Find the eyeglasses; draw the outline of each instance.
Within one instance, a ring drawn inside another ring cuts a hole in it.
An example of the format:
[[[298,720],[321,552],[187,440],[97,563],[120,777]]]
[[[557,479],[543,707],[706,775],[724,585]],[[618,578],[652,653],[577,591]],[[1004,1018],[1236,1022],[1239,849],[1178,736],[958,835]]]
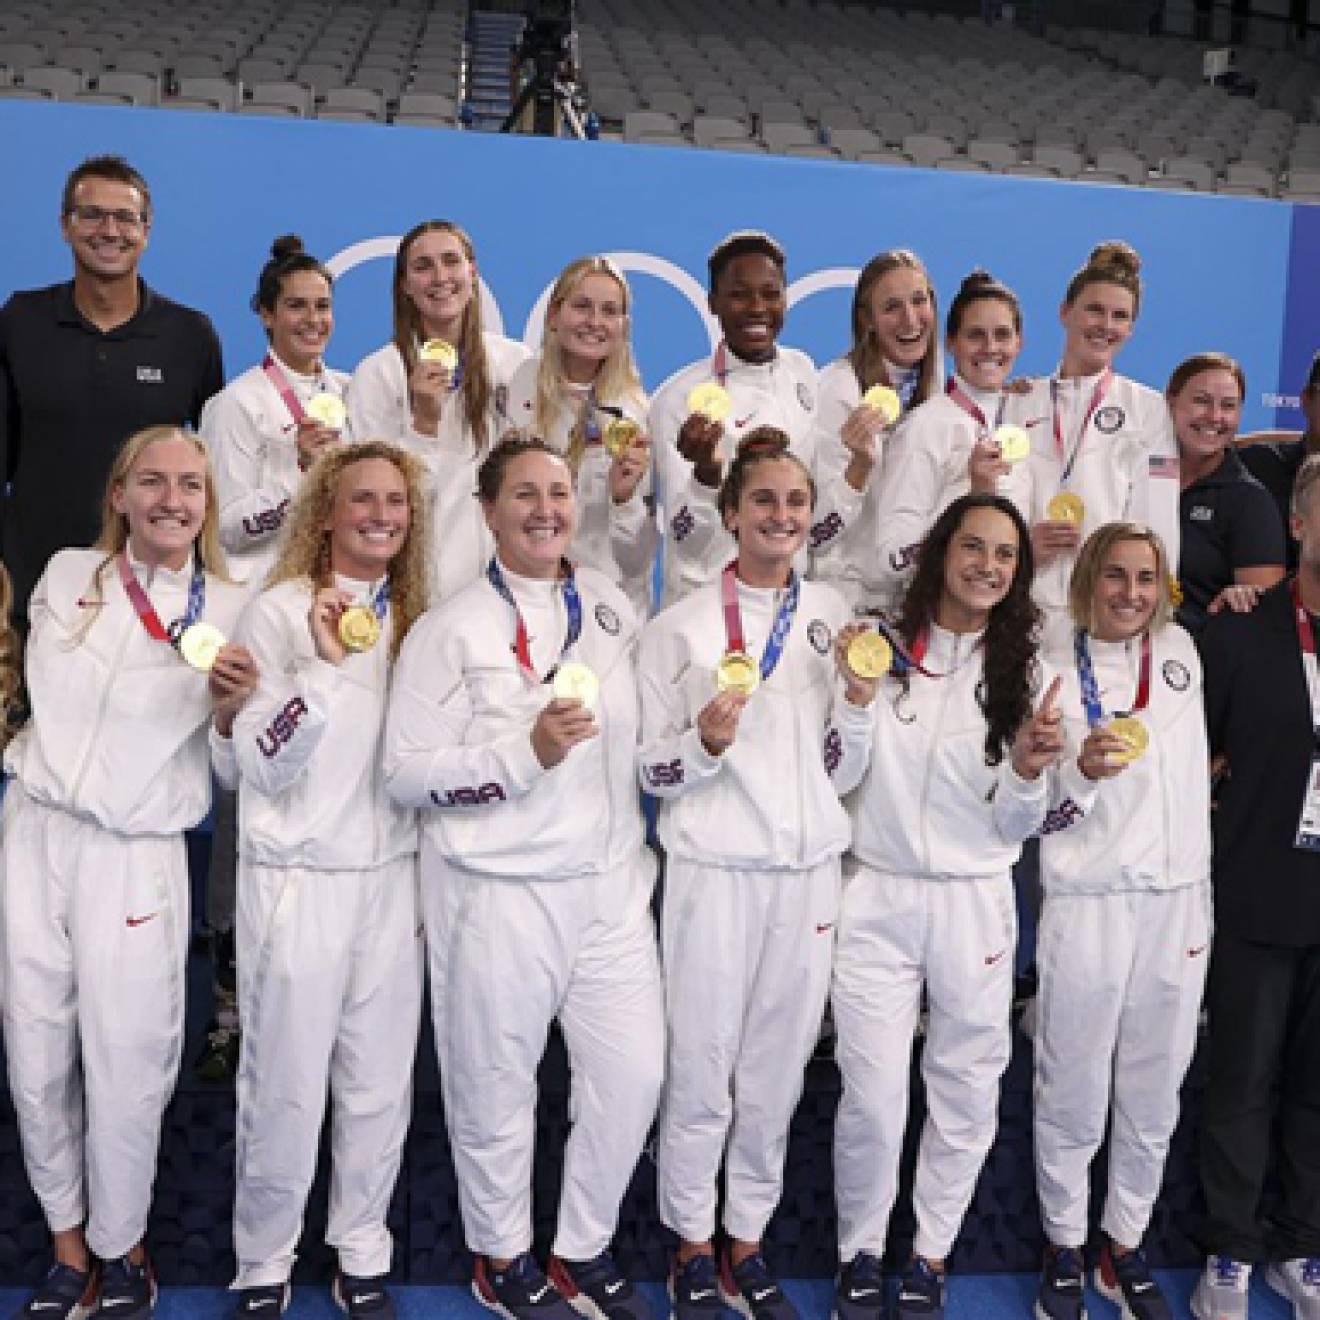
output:
[[[145,225],[147,220],[146,214],[127,209],[108,209],[93,205],[79,205],[70,208],[66,214],[71,215],[82,225],[88,228],[97,228],[104,224],[107,219],[113,219],[119,228],[125,230],[135,230]]]

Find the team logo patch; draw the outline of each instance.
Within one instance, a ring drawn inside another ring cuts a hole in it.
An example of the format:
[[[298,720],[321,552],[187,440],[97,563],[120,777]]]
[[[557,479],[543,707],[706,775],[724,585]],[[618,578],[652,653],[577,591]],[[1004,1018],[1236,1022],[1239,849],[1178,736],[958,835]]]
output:
[[[821,620],[817,619],[810,623],[807,630],[808,639],[813,647],[823,656],[828,652],[832,638],[831,629]]]
[[[595,606],[595,617],[599,625],[608,635],[615,636],[620,632],[621,624],[619,616],[608,604],[602,602]]]
[[[797,397],[800,404],[804,411],[811,412],[814,408],[814,399],[811,390],[805,383],[799,382],[797,385]]]
[[[1110,405],[1101,408],[1095,413],[1094,420],[1096,429],[1103,434],[1109,435],[1115,433],[1124,425],[1126,418],[1124,410],[1116,405]]]
[[[1164,661],[1162,668],[1162,674],[1167,684],[1175,691],[1182,692],[1188,688],[1191,680],[1189,671],[1185,665],[1174,659]]]

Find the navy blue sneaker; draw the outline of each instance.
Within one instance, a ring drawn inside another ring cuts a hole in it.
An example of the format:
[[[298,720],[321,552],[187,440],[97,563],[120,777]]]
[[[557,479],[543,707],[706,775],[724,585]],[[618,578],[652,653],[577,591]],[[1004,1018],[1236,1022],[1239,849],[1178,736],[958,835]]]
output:
[[[478,1302],[509,1320],[578,1320],[577,1314],[541,1269],[530,1252],[525,1252],[513,1259],[504,1270],[495,1270],[485,1256],[476,1257],[472,1292]]]
[[[120,1258],[108,1261],[104,1265],[98,1314],[106,1316],[106,1320],[144,1320],[152,1314],[158,1293],[150,1265],[144,1255],[142,1263],[135,1264],[126,1256]]]
[[[868,1252],[858,1252],[851,1262],[841,1268],[836,1285],[833,1320],[884,1320],[884,1285],[880,1258]]]
[[[386,1279],[384,1275],[369,1277],[351,1275],[340,1271],[335,1277],[332,1287],[332,1297],[336,1305],[353,1320],[394,1320],[395,1308],[385,1285]]]
[[[750,1320],[799,1320],[798,1312],[769,1270],[763,1257],[758,1251],[735,1266],[727,1253],[722,1257],[720,1273],[720,1286],[725,1304]]]
[[[714,1258],[709,1254],[697,1254],[681,1267],[676,1260],[669,1281],[669,1292],[672,1304],[671,1320],[718,1320],[723,1311]]]
[[[1113,1255],[1110,1245],[1105,1243],[1092,1279],[1097,1291],[1107,1299],[1121,1306],[1123,1320],[1172,1320],[1170,1308],[1153,1275],[1143,1252],[1137,1249],[1120,1256]]]
[[[291,1289],[288,1281],[276,1284],[253,1286],[240,1290],[234,1314],[237,1320],[273,1320],[287,1310],[291,1297]]]
[[[896,1313],[897,1320],[943,1320],[944,1313],[946,1280],[943,1272],[934,1270],[924,1258],[914,1257],[902,1275],[897,1298]]]
[[[57,1261],[51,1267],[41,1284],[17,1314],[14,1320],[83,1320],[95,1311],[97,1302],[98,1280],[94,1268],[83,1272]]]
[[[1084,1268],[1080,1252],[1076,1248],[1047,1248],[1034,1308],[1035,1320],[1085,1320],[1083,1284]]]
[[[587,1261],[575,1262],[552,1256],[548,1264],[548,1277],[571,1307],[591,1320],[653,1320],[651,1309],[644,1298],[621,1272],[607,1251]]]

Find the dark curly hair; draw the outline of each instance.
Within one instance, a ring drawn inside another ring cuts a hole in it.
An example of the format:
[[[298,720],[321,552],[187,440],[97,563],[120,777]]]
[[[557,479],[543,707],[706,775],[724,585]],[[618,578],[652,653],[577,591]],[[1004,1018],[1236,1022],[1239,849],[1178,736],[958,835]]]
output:
[[[923,540],[917,569],[904,598],[899,615],[898,632],[907,647],[932,623],[944,587],[945,563],[949,545],[969,510],[991,508],[1010,518],[1018,534],[1018,559],[1008,593],[992,608],[984,636],[983,682],[978,686],[977,698],[988,724],[985,746],[986,764],[999,765],[1019,729],[1032,713],[1032,694],[1038,678],[1037,654],[1041,616],[1030,596],[1034,567],[1029,530],[1013,502],[1000,495],[967,494],[952,502],[937,519]],[[905,693],[911,677],[906,673],[900,680]]]

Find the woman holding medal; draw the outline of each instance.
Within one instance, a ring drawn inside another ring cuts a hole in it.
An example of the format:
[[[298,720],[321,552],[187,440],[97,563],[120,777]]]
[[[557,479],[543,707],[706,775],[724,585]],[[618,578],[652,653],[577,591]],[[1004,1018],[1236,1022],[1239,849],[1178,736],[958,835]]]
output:
[[[1037,1188],[1048,1246],[1035,1310],[1042,1320],[1082,1320],[1083,1249],[1088,1236],[1088,1168],[1108,1130],[1108,1188],[1101,1224],[1105,1237],[1094,1276],[1095,1288],[1131,1317],[1154,1320],[1171,1315],[1140,1248],[1161,1183],[1167,1147],[1179,1115],[1179,1090],[1194,1049],[1211,938],[1209,763],[1197,649],[1171,618],[1168,564],[1159,538],[1148,528],[1119,521],[1096,530],[1081,549],[1070,585],[1071,646],[1053,657],[1063,676],[1058,702],[1067,741],[1040,850],[1044,895],[1037,947],[1039,974],[1035,1036],[1035,1136]]]
[[[786,256],[778,242],[762,231],[738,231],[723,239],[708,256],[708,306],[720,324],[722,337],[712,356],[699,359],[670,378],[653,399],[647,429],[654,447],[655,471],[666,522],[663,589],[666,604],[717,580],[735,548],[721,518],[717,498],[727,467],[745,436],[754,428],[773,427],[788,435],[793,451],[811,470],[817,370],[805,353],[777,344],[787,309]]]
[[[404,445],[422,458],[428,473],[432,546],[431,578],[436,600],[442,600],[480,577],[492,549],[474,492],[477,468],[509,425],[508,388],[515,369],[530,355],[524,345],[483,329],[478,266],[472,241],[463,229],[448,220],[426,220],[413,227],[402,239],[397,250],[392,285],[393,333],[391,341],[364,359],[354,371],[350,392],[350,421],[355,437],[388,439]]]
[[[287,1306],[294,1253],[315,1168],[327,1090],[333,1107],[331,1195],[326,1238],[340,1254],[334,1298],[351,1315],[385,1319],[394,1313],[383,1283],[392,1259],[386,1217],[409,1121],[423,972],[416,871],[417,817],[386,796],[380,753],[391,668],[404,637],[426,606],[428,543],[420,462],[394,445],[375,441],[336,447],[311,467],[290,515],[288,534],[268,587],[244,613],[241,632],[262,673],[261,685],[235,722],[234,745],[241,780],[237,938],[244,1037],[237,1089],[237,1181],[234,1222],[239,1316],[277,1314]]]
[[[1031,465],[1033,546],[1037,567],[1035,598],[1046,614],[1046,638],[1064,645],[1072,630],[1068,617],[1068,583],[1079,545],[1092,530],[1112,520],[1129,519],[1149,524],[1160,537],[1172,562],[1177,562],[1179,542],[1178,449],[1165,400],[1157,391],[1115,373],[1114,362],[1134,330],[1142,296],[1141,259],[1127,243],[1112,241],[1099,244],[1070,281],[1059,313],[1065,336],[1061,364],[1049,378],[1037,381],[1025,399],[1026,426],[1033,438]]]
[[[225,577],[212,479],[204,445],[174,428],[160,425],[132,435],[113,464],[103,506],[103,530],[95,548],[62,550],[52,558],[30,601],[26,670],[31,719],[6,750],[6,768],[14,778],[4,799],[0,884],[0,957],[6,1056],[28,1174],[54,1237],[55,1263],[23,1314],[62,1317],[90,1313],[99,1294],[102,1313],[137,1320],[150,1314],[156,1290],[143,1247],[164,1108],[172,1093],[183,1035],[185,961],[188,937],[188,876],[183,833],[206,816],[211,801],[211,758],[228,759],[233,718],[257,680],[250,654],[227,642],[245,594]]]
[[[782,432],[760,427],[743,440],[719,492],[719,508],[737,553],[714,582],[662,613],[643,632],[640,660],[642,703],[641,782],[660,799],[659,834],[667,854],[662,938],[669,1030],[669,1059],[657,1148],[660,1217],[681,1239],[671,1283],[678,1320],[719,1315],[713,1242],[719,1169],[725,1165],[724,1227],[730,1241],[717,1277],[726,1302],[757,1320],[790,1320],[797,1315],[761,1256],[760,1239],[779,1199],[790,1120],[801,1092],[803,1071],[818,1037],[829,981],[839,889],[839,859],[848,841],[848,824],[818,752],[833,698],[832,636],[850,617],[844,598],[830,586],[802,580],[793,566],[810,530],[813,481]]]
[[[918,1154],[913,1197],[916,1233],[897,1299],[899,1320],[939,1320],[945,1304],[945,1266],[996,1131],[999,1079],[1010,1057],[1010,1017],[1016,925],[1011,873],[1023,843],[1046,819],[1047,767],[1061,748],[1056,679],[1033,714],[1033,692],[1040,688],[1029,532],[1016,507],[1002,495],[964,494],[946,508],[929,531],[891,639],[898,654],[889,673],[890,649],[856,624],[843,630],[836,649],[844,691],[826,739],[826,760],[836,791],[849,794],[854,836],[843,888],[832,992],[843,1093],[836,1122],[834,1162],[841,1268],[834,1307],[839,1320],[877,1320],[884,1314],[881,1263],[897,1188],[907,1114],[910,1063],[924,989],[929,1009],[922,1063],[927,1114]]]
[[[575,475],[579,523],[572,551],[576,562],[598,568],[624,589],[640,614],[647,613],[656,540],[655,524],[643,495],[649,464],[649,443],[643,430],[647,401],[629,343],[630,291],[621,271],[606,257],[583,257],[569,264],[559,276],[549,296],[540,354],[519,366],[510,384],[509,417],[522,432],[542,438],[564,456]]]
[[[820,371],[813,447],[820,490],[811,540],[814,576],[837,585],[857,608],[867,609],[889,604],[887,594],[873,587],[878,501],[887,481],[884,472],[903,444],[890,445],[898,426],[939,389],[938,314],[934,290],[924,265],[911,250],[895,249],[877,254],[862,270],[854,292],[851,317],[853,343],[849,353]]]
[[[261,363],[244,372],[205,404],[198,427],[214,456],[220,504],[221,539],[236,579],[258,590],[275,556],[276,538],[302,475],[322,448],[340,438],[346,426],[345,374],[326,367],[323,356],[334,327],[331,273],[306,251],[296,235],[276,239],[250,303],[265,329],[269,347]]]
[[[1025,515],[1030,513],[1029,436],[1019,423],[1024,417],[1023,399],[1004,390],[1022,346],[1022,317],[1016,294],[987,273],[978,269],[964,279],[950,306],[946,326],[946,346],[956,365],[942,392],[933,395],[911,413],[902,440],[889,465],[877,509],[878,554],[873,568],[879,581],[889,580],[889,595],[898,596],[915,563],[920,542],[942,509],[957,496],[968,492],[1004,494]]]
[[[601,573],[566,560],[578,520],[572,475],[564,459],[543,441],[515,439],[498,444],[478,469],[478,494],[496,548],[483,578],[425,616],[411,632],[396,669],[383,758],[389,791],[402,806],[422,809],[421,873],[436,1043],[466,1242],[477,1258],[473,1292],[482,1304],[516,1320],[566,1320],[573,1311],[645,1320],[648,1307],[608,1254],[619,1210],[654,1115],[663,1071],[663,1004],[650,902],[656,865],[645,845],[635,778],[637,697],[632,655],[638,626],[625,595]],[[537,1071],[555,1018],[562,1029],[571,1068],[574,1120],[564,1153],[563,1189],[548,1276],[532,1255],[531,1186]]]

